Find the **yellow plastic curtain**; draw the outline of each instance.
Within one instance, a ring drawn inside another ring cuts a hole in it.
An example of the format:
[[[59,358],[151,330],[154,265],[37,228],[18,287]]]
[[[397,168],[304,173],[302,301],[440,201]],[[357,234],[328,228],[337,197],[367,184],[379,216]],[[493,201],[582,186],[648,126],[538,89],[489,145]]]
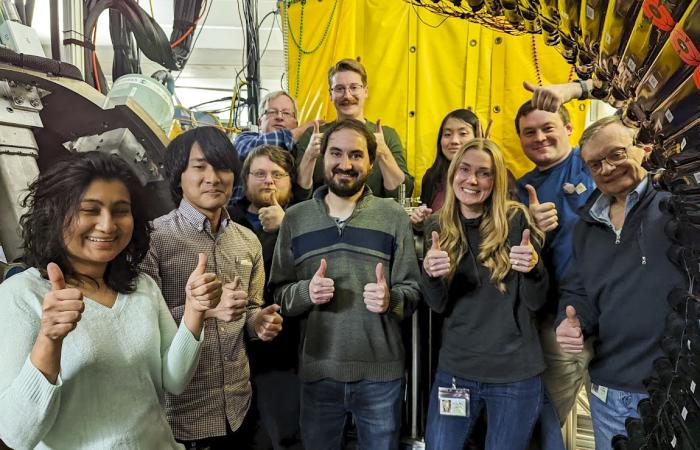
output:
[[[523,79],[537,84],[536,53],[542,82],[546,84],[567,82],[571,75],[571,68],[554,48],[545,46],[540,35],[536,35],[534,46],[531,35],[511,36],[463,20],[438,16],[399,0],[314,0],[282,7],[286,35],[289,91],[298,100],[301,122],[318,118],[328,121],[335,119],[335,111],[329,97],[327,71],[334,63],[343,58],[358,58],[367,69],[369,96],[365,110],[366,117],[373,121],[380,119],[397,130],[404,144],[409,171],[416,176],[416,187],[420,187],[420,179],[435,157],[438,128],[443,117],[456,108],[471,108],[483,122],[494,121],[491,136],[504,150],[509,169],[518,177],[533,167],[523,154],[514,127],[514,117],[520,105],[532,96],[522,87]],[[571,143],[575,144],[583,130],[589,103],[574,101],[568,105],[574,127]]]

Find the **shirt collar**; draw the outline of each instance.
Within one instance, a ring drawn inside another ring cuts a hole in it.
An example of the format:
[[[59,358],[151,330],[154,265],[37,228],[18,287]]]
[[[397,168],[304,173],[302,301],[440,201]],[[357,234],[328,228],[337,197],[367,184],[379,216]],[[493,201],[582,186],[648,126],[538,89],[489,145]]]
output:
[[[199,231],[206,231],[211,233],[211,224],[206,216],[190,204],[183,198],[179,204],[178,211],[181,216],[195,228]],[[222,211],[219,230],[225,229],[231,219],[226,208],[221,208]]]
[[[605,223],[609,223],[609,211],[611,203],[611,197],[601,193],[592,206],[590,210],[590,216],[597,221]],[[634,190],[627,195],[625,207],[625,216],[639,201],[646,189],[649,182],[648,177],[644,177]]]

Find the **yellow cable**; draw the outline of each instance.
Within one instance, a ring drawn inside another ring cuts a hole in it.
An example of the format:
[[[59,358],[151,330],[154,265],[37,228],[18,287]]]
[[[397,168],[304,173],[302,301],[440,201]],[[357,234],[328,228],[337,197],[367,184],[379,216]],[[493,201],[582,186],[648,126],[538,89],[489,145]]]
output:
[[[233,126],[233,115],[235,103],[237,99],[238,94],[242,86],[248,84],[241,80],[237,80],[239,81],[234,87],[232,94],[230,111],[229,116],[229,120],[226,128],[230,129],[234,129]]]

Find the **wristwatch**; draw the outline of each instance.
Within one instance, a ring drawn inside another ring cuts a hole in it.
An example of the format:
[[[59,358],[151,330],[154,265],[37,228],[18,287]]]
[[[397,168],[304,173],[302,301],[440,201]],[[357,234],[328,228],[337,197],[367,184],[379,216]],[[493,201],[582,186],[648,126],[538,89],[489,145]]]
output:
[[[579,79],[575,81],[580,85],[581,89],[581,94],[578,98],[578,100],[584,100],[590,98],[590,91],[587,84],[586,80],[583,80]]]

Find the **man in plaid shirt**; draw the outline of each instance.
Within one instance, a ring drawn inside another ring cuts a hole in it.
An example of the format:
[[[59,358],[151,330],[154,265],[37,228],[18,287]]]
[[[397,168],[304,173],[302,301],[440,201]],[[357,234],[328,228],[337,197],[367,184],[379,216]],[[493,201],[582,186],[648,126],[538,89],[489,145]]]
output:
[[[242,161],[253,148],[262,145],[275,145],[291,152],[294,144],[298,141],[301,136],[314,122],[310,122],[298,127],[296,102],[286,91],[276,91],[270,93],[263,98],[260,105],[261,116],[258,123],[260,132],[248,131],[243,132],[235,138],[234,145]]]
[[[219,306],[206,315],[204,338],[199,366],[189,386],[180,396],[166,395],[165,402],[167,416],[176,439],[190,449],[248,448],[253,431],[246,416],[251,400],[250,374],[243,333],[254,339],[271,340],[283,327],[278,305],[263,308],[264,269],[260,243],[254,233],[232,221],[225,208],[232,191],[234,180],[239,174],[240,161],[227,136],[215,127],[201,127],[186,132],[171,142],[166,153],[165,167],[174,201],[179,207],[154,221],[149,251],[142,268],[157,282],[176,322],[182,319],[186,289],[196,290],[197,286],[186,285],[189,274],[196,265],[199,252],[207,255],[207,272],[222,281],[223,291]]]

